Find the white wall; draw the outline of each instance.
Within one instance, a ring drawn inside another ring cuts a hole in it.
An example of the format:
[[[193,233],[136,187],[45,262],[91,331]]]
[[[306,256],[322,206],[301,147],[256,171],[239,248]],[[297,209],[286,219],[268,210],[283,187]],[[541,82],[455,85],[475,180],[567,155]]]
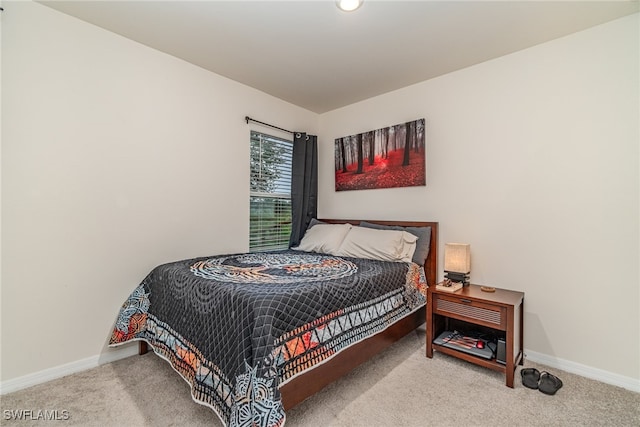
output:
[[[118,309],[129,293],[155,265],[181,258],[248,250],[248,144],[250,127],[243,120],[246,115],[290,129],[317,131],[317,115],[33,2],[10,2],[2,15],[2,376],[4,381],[113,351],[105,348]]]
[[[435,220],[440,222],[440,247],[446,242],[470,242],[472,255],[472,282],[525,291],[525,346],[529,353],[604,371],[628,380],[640,390],[639,245],[639,74],[638,14],[616,21],[321,115],[319,216],[378,219]],[[423,117],[427,120],[427,187],[334,192],[334,139]]]

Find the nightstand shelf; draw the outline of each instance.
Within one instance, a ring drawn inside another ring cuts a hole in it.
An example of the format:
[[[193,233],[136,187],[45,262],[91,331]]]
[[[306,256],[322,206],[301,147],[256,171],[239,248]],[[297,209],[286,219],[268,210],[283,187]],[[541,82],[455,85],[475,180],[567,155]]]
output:
[[[427,357],[432,358],[434,350],[441,352],[493,370],[505,373],[506,377],[506,385],[513,388],[514,374],[517,364],[523,364],[523,315],[524,293],[516,291],[497,289],[491,293],[481,291],[480,286],[472,284],[452,293],[437,290],[433,287],[429,287],[427,307]],[[446,330],[452,330],[454,326],[480,331],[501,337],[505,342],[505,357],[504,364],[497,361],[495,357],[489,360],[433,343],[434,339],[442,332]]]

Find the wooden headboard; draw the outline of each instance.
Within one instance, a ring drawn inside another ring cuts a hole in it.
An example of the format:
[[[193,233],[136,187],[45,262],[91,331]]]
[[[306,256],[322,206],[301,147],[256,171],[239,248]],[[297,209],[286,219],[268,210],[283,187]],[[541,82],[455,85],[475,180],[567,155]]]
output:
[[[431,236],[429,253],[424,263],[426,277],[428,286],[435,286],[437,278],[437,267],[438,257],[437,253],[438,243],[438,222],[406,221],[367,220],[353,220],[331,219],[318,219],[321,221],[334,224],[347,223],[354,225],[359,225],[361,221],[366,221],[372,223],[383,225],[391,225],[407,227],[431,227]]]

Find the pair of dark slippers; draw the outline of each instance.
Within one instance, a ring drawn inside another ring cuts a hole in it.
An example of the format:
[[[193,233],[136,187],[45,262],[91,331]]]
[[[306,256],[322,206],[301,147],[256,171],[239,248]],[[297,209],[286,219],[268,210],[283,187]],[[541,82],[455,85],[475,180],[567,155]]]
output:
[[[537,389],[543,393],[549,395],[554,395],[563,385],[562,381],[557,377],[545,371],[541,372],[534,368],[525,368],[521,370],[522,382],[524,386],[533,389]]]

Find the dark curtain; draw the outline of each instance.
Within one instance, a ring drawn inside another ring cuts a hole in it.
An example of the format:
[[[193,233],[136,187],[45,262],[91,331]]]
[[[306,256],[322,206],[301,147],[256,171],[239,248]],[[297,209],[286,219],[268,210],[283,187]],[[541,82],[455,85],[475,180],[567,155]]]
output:
[[[317,197],[318,189],[317,166],[317,136],[303,133],[294,133],[293,157],[292,162],[292,179],[291,188],[292,210],[292,228],[289,245],[291,247],[297,246],[302,238],[311,219],[317,217]]]

